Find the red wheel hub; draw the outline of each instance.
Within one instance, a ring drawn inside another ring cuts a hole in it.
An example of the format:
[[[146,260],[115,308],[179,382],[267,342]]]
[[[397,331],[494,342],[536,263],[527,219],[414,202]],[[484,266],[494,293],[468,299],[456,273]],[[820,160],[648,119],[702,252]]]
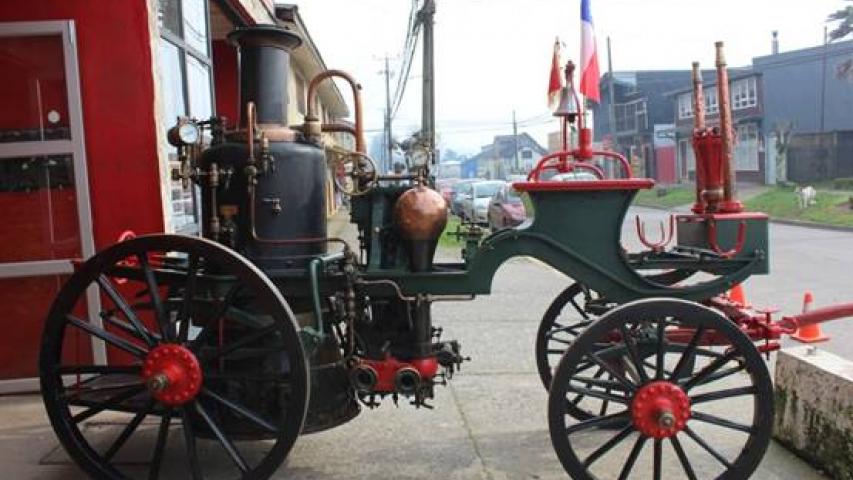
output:
[[[666,381],[654,381],[640,387],[633,399],[631,405],[631,414],[635,428],[645,436],[660,439],[673,436],[685,428],[687,422],[691,415],[689,398],[682,388],[673,383]]]
[[[154,398],[164,404],[171,406],[177,406],[185,404],[195,398],[201,388],[202,380],[202,374],[200,365],[194,354],[188,349],[180,345],[170,344],[162,344],[152,349],[148,354],[143,365],[142,376]]]

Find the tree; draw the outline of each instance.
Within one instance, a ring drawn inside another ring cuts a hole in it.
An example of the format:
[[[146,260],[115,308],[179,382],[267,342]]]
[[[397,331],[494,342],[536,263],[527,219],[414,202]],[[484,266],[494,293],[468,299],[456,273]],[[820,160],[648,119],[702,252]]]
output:
[[[827,20],[827,23],[831,23],[838,22],[835,28],[829,32],[829,42],[842,39],[853,33],[853,6],[848,6],[830,14]],[[849,2],[853,2],[853,0],[846,0]]]

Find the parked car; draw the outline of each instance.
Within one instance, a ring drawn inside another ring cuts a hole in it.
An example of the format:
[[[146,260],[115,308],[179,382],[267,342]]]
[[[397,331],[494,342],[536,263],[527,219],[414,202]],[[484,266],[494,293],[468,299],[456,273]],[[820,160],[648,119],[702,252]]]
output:
[[[436,190],[440,193],[449,206],[452,202],[453,190],[454,185],[458,183],[461,180],[458,178],[442,178],[436,180],[435,184]]]
[[[490,200],[505,183],[503,180],[494,180],[490,181],[483,181],[471,184],[463,197],[462,204],[462,219],[470,222],[484,225],[488,223],[487,213]]]
[[[517,191],[513,189],[511,184],[507,183],[501,187],[489,203],[487,217],[489,228],[494,231],[499,229],[517,226],[525,220],[526,214],[522,200]]]
[[[475,178],[473,179],[463,179],[453,185],[450,204],[451,213],[458,216],[462,217],[462,203],[464,195],[471,194],[471,186],[473,183],[485,181],[480,178]]]

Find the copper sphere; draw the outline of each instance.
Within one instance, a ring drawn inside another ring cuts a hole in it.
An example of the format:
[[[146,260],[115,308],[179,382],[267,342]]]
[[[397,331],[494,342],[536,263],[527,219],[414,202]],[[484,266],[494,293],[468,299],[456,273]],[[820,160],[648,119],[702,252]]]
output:
[[[394,219],[397,227],[403,238],[410,240],[434,240],[438,238],[446,226],[448,214],[446,201],[439,193],[432,189],[421,185],[410,189],[403,193],[397,201],[394,210]]]

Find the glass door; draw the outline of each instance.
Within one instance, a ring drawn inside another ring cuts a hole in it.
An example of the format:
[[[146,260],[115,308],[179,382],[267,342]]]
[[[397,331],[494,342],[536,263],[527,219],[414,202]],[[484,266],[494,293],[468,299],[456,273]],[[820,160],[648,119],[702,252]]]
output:
[[[5,218],[0,229],[0,303],[6,310],[0,318],[0,328],[4,333],[0,338],[0,393],[37,389],[37,363],[41,330],[53,299],[73,269],[73,262],[94,255],[94,249],[86,167],[74,21],[0,23],[0,101],[0,113],[0,211]],[[82,359],[104,362],[103,344],[82,342],[74,352]],[[81,310],[97,311],[98,294],[93,291],[88,294],[87,305],[80,305]]]

